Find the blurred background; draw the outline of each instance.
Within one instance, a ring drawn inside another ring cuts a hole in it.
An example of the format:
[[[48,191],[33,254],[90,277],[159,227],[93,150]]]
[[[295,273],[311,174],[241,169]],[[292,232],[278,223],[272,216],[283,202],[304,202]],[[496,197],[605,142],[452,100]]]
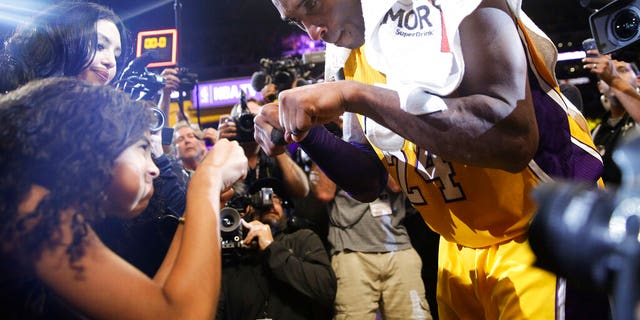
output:
[[[265,57],[275,61],[287,56],[303,58],[305,54],[323,51],[324,43],[310,41],[302,31],[281,21],[277,12],[269,0],[215,0],[211,1],[195,0],[147,0],[96,0],[112,9],[123,18],[132,39],[130,51],[135,54],[136,39],[138,32],[176,28],[176,3],[182,4],[178,16],[179,52],[178,61],[181,66],[198,75],[198,80],[204,93],[195,93],[211,100],[214,91],[206,88],[205,83],[227,80],[242,80],[241,90],[248,91],[246,80],[250,81],[251,75],[260,69],[260,60]],[[559,52],[568,54],[561,56],[556,72],[561,82],[568,82],[578,86],[583,96],[585,117],[597,118],[603,111],[599,103],[595,80],[582,70],[580,60],[569,53],[582,51],[581,41],[591,36],[587,17],[594,11],[581,6],[581,2],[591,2],[584,0],[525,0],[522,5],[524,10],[555,43]],[[18,24],[26,20],[36,12],[57,1],[45,0],[0,0],[0,37],[4,40]],[[215,114],[225,112],[233,99],[218,105],[210,106],[205,99],[199,103],[208,122],[216,120]],[[311,59],[314,64],[307,75],[311,83],[322,76],[322,58],[317,54]],[[637,57],[635,48],[629,48],[622,53],[629,60],[635,61]],[[222,90],[230,90],[230,97],[236,98],[237,93],[232,86]],[[591,1],[596,9],[609,1]],[[260,94],[252,91],[249,96]],[[152,71],[160,72],[161,68]]]

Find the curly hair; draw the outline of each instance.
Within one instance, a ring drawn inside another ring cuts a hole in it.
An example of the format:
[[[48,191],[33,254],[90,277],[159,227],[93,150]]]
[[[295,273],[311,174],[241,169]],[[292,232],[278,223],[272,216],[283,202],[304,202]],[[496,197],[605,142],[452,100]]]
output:
[[[5,44],[4,50],[0,57],[0,92],[6,92],[14,89],[32,80],[49,77],[73,77],[77,76],[90,65],[95,55],[98,41],[96,22],[103,19],[113,22],[117,27],[120,33],[123,48],[127,48],[128,36],[121,20],[111,9],[95,3],[87,2],[62,2],[47,9],[33,18],[29,23],[17,29]],[[116,61],[119,67],[128,57],[128,51],[124,51],[122,56]]]
[[[74,242],[65,245],[73,263],[84,254],[82,243],[88,227],[105,217],[104,207],[106,196],[104,192],[112,181],[112,171],[115,159],[129,146],[140,140],[148,130],[153,118],[148,102],[136,101],[108,86],[96,86],[71,78],[48,78],[29,83],[14,91],[0,97],[0,241],[11,244],[15,248],[10,252],[23,262],[36,260],[46,246],[62,245],[58,239],[60,223],[60,212],[71,208],[74,212],[72,225]],[[32,185],[40,185],[50,192],[30,215],[18,217],[18,205],[25,200]]]

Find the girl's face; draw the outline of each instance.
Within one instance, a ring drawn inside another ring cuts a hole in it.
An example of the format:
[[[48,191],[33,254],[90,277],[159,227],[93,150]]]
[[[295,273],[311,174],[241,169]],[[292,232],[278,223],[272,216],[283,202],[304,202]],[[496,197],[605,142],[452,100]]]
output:
[[[79,74],[77,78],[99,85],[104,85],[109,83],[115,76],[117,71],[116,64],[116,59],[120,56],[122,51],[120,33],[116,25],[112,21],[102,19],[97,21],[96,27],[98,39],[95,56],[90,65]]]
[[[159,170],[154,163],[151,157],[151,148],[148,136],[136,143],[130,146],[121,153],[115,161],[113,172],[113,180],[107,191],[108,199],[107,204],[108,206],[107,211],[109,215],[113,215],[128,219],[132,218],[138,215],[148,206],[150,198],[153,194],[153,181],[159,174]]]

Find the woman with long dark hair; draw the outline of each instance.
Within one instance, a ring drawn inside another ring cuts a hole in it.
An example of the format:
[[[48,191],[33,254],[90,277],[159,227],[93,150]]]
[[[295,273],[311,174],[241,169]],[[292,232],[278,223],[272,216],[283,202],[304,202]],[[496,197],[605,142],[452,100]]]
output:
[[[127,58],[127,34],[121,20],[112,10],[99,4],[88,2],[63,2],[50,7],[34,17],[30,22],[19,27],[6,42],[0,61],[0,92],[10,91],[32,80],[56,76],[74,77],[98,84],[107,84],[116,76],[117,67]]]

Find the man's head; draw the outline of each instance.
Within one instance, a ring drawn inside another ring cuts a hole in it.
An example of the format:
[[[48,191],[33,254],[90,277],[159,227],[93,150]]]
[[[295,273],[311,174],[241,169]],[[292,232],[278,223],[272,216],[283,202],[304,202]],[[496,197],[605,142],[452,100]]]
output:
[[[186,122],[180,122],[174,128],[174,142],[176,147],[177,157],[183,161],[183,166],[188,169],[194,170],[202,159],[206,150],[204,142],[199,137],[195,130]]]
[[[638,70],[635,64],[623,61],[616,60],[612,60],[613,66],[616,72],[623,80],[627,82],[633,87],[637,90],[638,88]],[[613,91],[605,82],[601,80],[598,84],[599,91],[605,96],[609,103],[609,106],[618,107],[623,108],[619,101],[615,96]]]
[[[296,25],[307,32],[310,37],[314,40],[324,40],[325,42],[332,43],[338,46],[352,49],[360,47],[364,44],[364,22],[360,0],[272,0],[272,2],[285,22]]]

